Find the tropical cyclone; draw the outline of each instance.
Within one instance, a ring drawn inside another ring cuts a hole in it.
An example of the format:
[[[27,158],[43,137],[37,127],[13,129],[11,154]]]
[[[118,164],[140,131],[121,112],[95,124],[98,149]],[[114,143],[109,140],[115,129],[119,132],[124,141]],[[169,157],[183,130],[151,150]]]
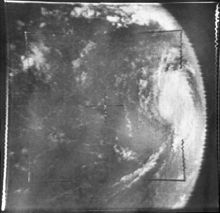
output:
[[[33,150],[32,177],[36,179],[51,178],[58,179],[64,177],[72,180],[74,186],[68,198],[63,199],[71,208],[145,208],[179,208],[185,206],[197,179],[201,165],[205,137],[206,111],[204,89],[200,69],[194,52],[184,32],[172,16],[159,4],[94,4],[87,3],[74,5],[71,9],[65,7],[58,9],[41,8],[41,21],[37,20],[35,24],[29,29],[35,33],[30,33],[28,39],[28,53],[21,56],[22,71],[27,75],[31,73],[38,80],[33,93],[28,102],[29,123],[30,132],[27,137],[32,139],[30,143]],[[48,200],[51,195],[43,192],[53,190],[49,187],[39,183],[32,191],[35,196],[32,205],[36,205],[35,198],[43,207],[54,206]],[[39,158],[39,153],[45,153],[45,148],[48,156]],[[56,20],[63,23],[57,27]],[[45,195],[45,199],[40,197],[41,193]],[[61,33],[56,32],[56,26]],[[47,168],[50,172],[45,175]]]

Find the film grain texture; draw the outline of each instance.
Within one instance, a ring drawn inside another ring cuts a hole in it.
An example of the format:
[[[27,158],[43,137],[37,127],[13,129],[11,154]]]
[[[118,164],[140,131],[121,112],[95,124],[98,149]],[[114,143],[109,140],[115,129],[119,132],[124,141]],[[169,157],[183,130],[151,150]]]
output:
[[[26,6],[32,15],[24,20],[11,20],[9,32],[8,47],[9,51],[8,68],[9,94],[9,119],[8,166],[9,184],[7,205],[12,209],[103,209],[180,208],[185,206],[194,188],[202,162],[206,128],[206,105],[202,77],[195,53],[184,31],[171,15],[159,4],[86,4],[64,5],[45,5],[35,4]],[[17,13],[22,13],[22,6],[16,6]],[[11,34],[13,28],[16,33]]]

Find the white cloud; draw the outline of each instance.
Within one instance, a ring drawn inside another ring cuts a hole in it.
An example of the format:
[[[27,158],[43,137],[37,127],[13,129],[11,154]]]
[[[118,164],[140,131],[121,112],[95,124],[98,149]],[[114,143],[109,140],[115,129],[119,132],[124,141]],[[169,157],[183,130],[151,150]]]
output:
[[[118,28],[119,26],[128,25],[134,23],[141,25],[148,25],[152,22],[156,22],[160,25],[163,30],[175,30],[179,28],[175,20],[160,4],[152,3],[146,4],[140,3],[136,4],[122,3],[116,4],[112,3],[104,4],[106,3],[99,4],[88,3],[81,4],[81,7],[76,7],[70,12],[71,16],[75,17],[79,17],[92,18],[97,17],[101,15],[95,8],[101,5],[105,7],[108,10],[114,13],[106,16],[106,20],[112,23],[117,24]],[[121,20],[119,16],[123,18]]]
[[[119,154],[121,158],[128,161],[135,160],[137,159],[137,157],[136,153],[126,147],[126,148],[116,145],[113,146],[113,147],[115,151],[115,152]]]
[[[120,179],[120,181],[113,185],[117,185],[122,183],[127,185],[124,186],[123,189],[129,187],[130,187],[136,182],[143,176],[152,169],[156,166],[158,158],[159,158],[160,154],[164,151],[165,147],[165,145],[162,145],[159,149],[159,151],[151,155],[148,161],[141,167],[135,170],[134,172],[124,176]]]
[[[173,17],[164,9],[161,6],[157,5],[140,4],[136,5],[129,5],[121,8],[125,11],[132,14],[132,18],[131,22],[136,23],[140,25],[149,25],[151,21],[156,22],[165,30],[173,30],[177,29],[177,25]]]
[[[119,21],[119,17],[117,16],[107,16],[106,19],[110,22],[114,22],[112,23],[117,22]]]
[[[47,47],[41,42],[42,43],[31,43],[30,48],[31,53],[26,57],[25,56],[21,56],[22,66],[23,64],[23,69],[26,70],[31,67],[35,66],[36,68],[36,69],[40,70],[42,68],[49,68],[49,64],[46,63],[46,61],[45,54],[49,52],[49,48]]]

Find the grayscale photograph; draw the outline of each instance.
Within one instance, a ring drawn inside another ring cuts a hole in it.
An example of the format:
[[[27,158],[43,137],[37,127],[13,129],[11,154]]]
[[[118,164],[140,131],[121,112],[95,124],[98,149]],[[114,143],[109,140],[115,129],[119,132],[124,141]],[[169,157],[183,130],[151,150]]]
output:
[[[218,209],[217,147],[217,116],[216,63],[218,24],[219,13],[217,3],[198,4],[174,3],[93,3],[13,1],[4,1],[6,37],[6,73],[5,108],[2,165],[2,211],[15,212],[55,211],[60,212],[102,211],[107,212],[132,212],[152,210],[177,210],[185,208]]]

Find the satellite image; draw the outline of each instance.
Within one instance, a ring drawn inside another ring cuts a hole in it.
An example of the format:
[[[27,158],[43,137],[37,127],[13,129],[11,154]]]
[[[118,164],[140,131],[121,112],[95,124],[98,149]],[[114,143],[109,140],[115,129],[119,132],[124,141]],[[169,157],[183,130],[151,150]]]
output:
[[[45,209],[60,210],[67,209],[78,210],[95,209],[114,210],[155,208],[176,209],[184,207],[187,203],[195,186],[201,168],[205,143],[207,120],[205,92],[201,70],[194,50],[184,30],[170,13],[160,4],[123,3],[117,4],[79,3],[77,4],[40,4],[8,6],[7,10],[8,20],[8,82],[9,90],[8,127],[7,184],[7,206],[8,210]],[[25,20],[13,19],[9,13],[21,13],[24,7],[29,14]]]

